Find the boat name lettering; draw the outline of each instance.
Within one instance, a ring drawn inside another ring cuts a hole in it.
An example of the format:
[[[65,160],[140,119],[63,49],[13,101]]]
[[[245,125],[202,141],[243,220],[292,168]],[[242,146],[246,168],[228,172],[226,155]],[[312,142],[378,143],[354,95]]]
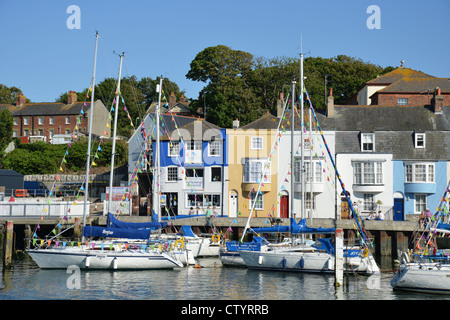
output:
[[[102,234],[108,235],[112,235],[113,233],[113,231],[107,230],[102,230]]]

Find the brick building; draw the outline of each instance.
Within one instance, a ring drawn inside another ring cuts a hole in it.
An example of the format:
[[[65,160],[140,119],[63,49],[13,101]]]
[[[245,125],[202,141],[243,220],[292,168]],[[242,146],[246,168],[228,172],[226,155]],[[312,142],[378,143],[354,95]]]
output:
[[[72,134],[76,132],[87,135],[89,126],[90,102],[77,102],[77,93],[69,91],[67,104],[56,102],[26,103],[26,97],[22,94],[17,95],[15,105],[2,105],[10,110],[14,120],[13,127],[13,137],[21,137],[43,136],[46,141],[51,141],[54,135],[61,134]],[[92,133],[99,136],[105,135],[105,131],[109,136],[111,132],[110,127],[109,112],[101,101],[97,100],[94,104],[94,113]]]
[[[388,106],[436,106],[450,105],[450,78],[439,78],[402,66],[384,75],[368,81],[358,92],[354,97],[350,99],[348,104]]]

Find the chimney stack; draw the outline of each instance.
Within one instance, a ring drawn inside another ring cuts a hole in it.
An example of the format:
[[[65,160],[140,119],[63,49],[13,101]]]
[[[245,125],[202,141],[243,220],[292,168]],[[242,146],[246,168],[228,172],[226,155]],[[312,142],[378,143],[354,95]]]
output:
[[[24,104],[25,102],[26,104],[26,98],[22,93],[18,93],[16,96],[16,106],[20,106]]]
[[[283,94],[281,91],[280,96],[278,101],[277,99],[277,116],[279,119],[282,115],[283,111]]]
[[[329,92],[327,102],[327,117],[334,117],[335,115],[334,103],[333,90],[332,88],[329,88]]]
[[[438,87],[436,87],[433,97],[431,100],[431,106],[434,113],[442,113],[443,101],[443,97],[441,94],[441,89]]]
[[[185,98],[184,94],[181,94],[180,101],[182,103],[186,102],[185,101]]]
[[[233,121],[233,129],[235,129],[239,128],[239,120],[237,119]]]
[[[174,92],[171,92],[171,94],[169,98],[169,108],[170,108],[174,105],[176,104],[176,98]]]
[[[73,91],[69,91],[68,95],[67,96],[67,104],[71,105],[72,104],[77,102],[77,94]]]

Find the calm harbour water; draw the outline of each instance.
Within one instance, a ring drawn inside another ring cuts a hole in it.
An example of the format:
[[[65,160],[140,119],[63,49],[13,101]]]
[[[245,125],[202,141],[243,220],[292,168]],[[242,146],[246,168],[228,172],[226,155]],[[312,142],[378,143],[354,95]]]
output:
[[[383,271],[380,276],[368,285],[369,278],[364,276],[349,276],[343,287],[335,289],[333,275],[278,272],[249,270],[245,268],[220,267],[220,259],[198,259],[202,268],[189,267],[172,270],[118,271],[81,271],[79,278],[80,289],[69,289],[68,280],[72,274],[62,270],[41,270],[26,254],[15,259],[12,268],[8,270],[1,270],[0,287],[0,300],[158,300],[324,300],[412,300],[416,299],[439,300],[450,298],[444,295],[394,292],[389,284],[393,276],[391,261],[382,262],[381,266]]]

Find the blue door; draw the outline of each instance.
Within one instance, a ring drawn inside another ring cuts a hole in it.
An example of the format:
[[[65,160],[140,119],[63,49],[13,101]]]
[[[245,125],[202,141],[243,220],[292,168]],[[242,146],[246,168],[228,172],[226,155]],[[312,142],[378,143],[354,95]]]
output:
[[[394,213],[393,220],[396,221],[403,221],[404,219],[404,202],[403,198],[394,198],[394,209],[393,207]]]

